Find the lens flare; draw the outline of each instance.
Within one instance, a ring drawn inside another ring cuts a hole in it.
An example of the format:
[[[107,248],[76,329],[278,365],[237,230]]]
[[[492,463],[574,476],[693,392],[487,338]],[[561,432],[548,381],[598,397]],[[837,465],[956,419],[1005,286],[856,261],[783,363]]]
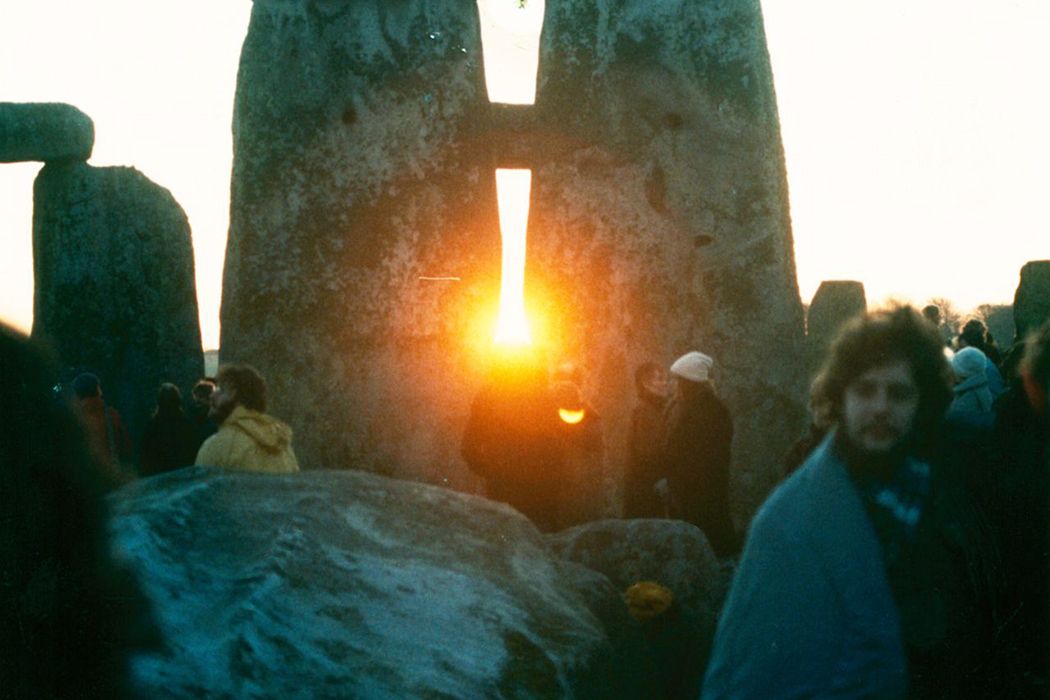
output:
[[[531,332],[525,310],[524,293],[526,238],[532,170],[522,169],[496,169],[498,208],[502,242],[502,259],[500,303],[495,332],[495,342],[504,345],[527,345],[531,343]]]
[[[585,412],[583,409],[575,410],[560,408],[558,412],[561,420],[566,423],[572,425],[579,424],[585,418]]]

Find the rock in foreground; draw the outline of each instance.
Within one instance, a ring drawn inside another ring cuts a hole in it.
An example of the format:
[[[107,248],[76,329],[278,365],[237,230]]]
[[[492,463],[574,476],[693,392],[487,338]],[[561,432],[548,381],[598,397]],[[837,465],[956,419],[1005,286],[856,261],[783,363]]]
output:
[[[168,644],[165,653],[136,660],[133,670],[143,697],[396,697],[644,697],[644,655],[640,633],[607,579],[580,566],[553,558],[533,525],[509,508],[473,496],[357,472],[311,471],[289,476],[226,473],[195,467],[135,483],[113,495],[115,545],[137,571]]]
[[[584,525],[547,537],[552,549],[560,556],[604,574],[621,591],[640,581],[653,581],[673,592],[675,603],[667,612],[643,625],[666,697],[697,697],[712,645],[718,617],[728,586],[730,576],[717,559],[703,532],[687,522],[670,520],[605,520]]]

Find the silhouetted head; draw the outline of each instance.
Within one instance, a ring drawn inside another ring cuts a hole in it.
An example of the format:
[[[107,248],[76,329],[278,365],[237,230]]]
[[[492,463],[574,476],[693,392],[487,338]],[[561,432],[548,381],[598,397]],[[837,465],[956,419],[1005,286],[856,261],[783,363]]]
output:
[[[987,329],[984,323],[977,319],[972,319],[963,326],[959,336],[959,347],[973,347],[984,350],[987,340]]]
[[[181,413],[181,393],[179,389],[176,385],[169,383],[162,383],[158,391],[157,400],[157,414],[164,414]]]
[[[634,378],[636,391],[639,398],[652,397],[666,397],[668,390],[667,376],[662,366],[653,361],[647,361],[642,363],[636,368]]]
[[[200,379],[194,386],[191,392],[192,400],[199,406],[208,406],[210,403],[210,398],[215,388],[215,383],[209,379]]]
[[[260,373],[252,366],[245,364],[231,364],[220,367],[217,376],[217,385],[211,396],[211,407],[209,415],[221,423],[230,415],[236,406],[241,405],[251,410],[265,413],[267,405],[267,390],[265,381]]]
[[[941,312],[940,307],[935,304],[929,304],[922,309],[922,313],[923,317],[934,325],[939,326],[941,319]]]
[[[95,374],[89,373],[82,373],[75,378],[72,383],[74,393],[77,399],[82,399],[96,397],[102,395],[100,380]]]
[[[840,433],[857,448],[870,453],[889,453],[913,444],[922,444],[931,439],[952,397],[952,375],[937,330],[911,307],[903,306],[859,316],[846,324],[832,345],[824,365],[814,382],[812,394],[813,401],[827,406],[829,416],[840,428]]]

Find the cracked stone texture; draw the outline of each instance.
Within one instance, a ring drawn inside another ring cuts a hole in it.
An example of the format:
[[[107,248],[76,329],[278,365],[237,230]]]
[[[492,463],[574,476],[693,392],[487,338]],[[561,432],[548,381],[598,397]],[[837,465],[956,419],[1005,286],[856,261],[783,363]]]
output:
[[[795,277],[783,159],[767,52],[758,2],[548,1],[535,108],[489,108],[483,83],[478,22],[474,3],[356,0],[257,0],[242,55],[234,120],[235,158],[222,316],[222,361],[249,361],[265,372],[273,388],[274,412],[296,428],[302,464],[308,467],[351,467],[470,489],[478,488],[458,454],[471,399],[483,382],[498,293],[500,254],[493,170],[497,164],[534,168],[526,286],[541,351],[552,365],[570,359],[583,369],[582,391],[603,419],[609,482],[618,483],[624,469],[635,365],[650,358],[666,364],[694,347],[716,357],[715,379],[736,419],[732,494],[738,524],[747,519],[776,482],[779,458],[803,426],[803,317]],[[460,281],[422,281],[421,276],[454,276]]]
[[[0,163],[32,161],[89,160],[92,152],[94,140],[94,127],[91,118],[72,105],[60,103],[12,103],[0,102]]]
[[[629,616],[617,590],[600,574],[550,554],[540,533],[515,511],[475,496],[355,471],[312,471],[289,475],[231,473],[202,467],[191,467],[128,485],[111,496],[114,550],[138,575],[167,644],[163,652],[138,656],[131,667],[140,697],[425,698],[600,698],[645,697],[650,677],[641,629]]]
[[[168,190],[158,186],[134,168],[116,167],[96,168],[83,163],[51,164],[44,166],[35,180],[33,230],[35,287],[33,336],[49,342],[65,367],[74,372],[92,371],[101,378],[105,399],[120,411],[131,434],[136,440],[155,407],[157,388],[165,381],[177,384],[185,394],[204,373],[190,229],[185,213]]]

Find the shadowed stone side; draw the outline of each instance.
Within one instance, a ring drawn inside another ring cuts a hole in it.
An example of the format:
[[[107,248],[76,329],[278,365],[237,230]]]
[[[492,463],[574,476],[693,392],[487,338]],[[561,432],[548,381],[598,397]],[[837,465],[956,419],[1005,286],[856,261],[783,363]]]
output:
[[[537,299],[566,351],[591,367],[586,394],[592,397],[605,425],[612,470],[622,474],[634,391],[632,372],[643,359],[667,362],[693,348],[715,358],[714,380],[734,416],[732,492],[734,518],[743,525],[774,485],[778,460],[802,425],[803,316],[796,283],[784,164],[771,75],[758,1],[722,0],[701,3],[676,0],[554,0],[547,3],[534,127],[524,136],[532,145],[513,149],[534,152],[536,172],[530,224],[529,293]]]
[[[8,163],[29,161],[86,160],[91,156],[94,139],[94,129],[92,119],[72,105],[60,103],[0,103],[0,162]]]
[[[1018,339],[1024,339],[1027,335],[1040,327],[1050,316],[1050,260],[1028,262],[1021,268],[1019,285],[1015,293],[1013,308],[1015,325]]]
[[[811,374],[816,371],[824,360],[827,351],[841,327],[852,318],[866,312],[867,306],[864,286],[860,281],[822,281],[808,308],[806,340],[808,363]]]
[[[46,164],[35,180],[33,232],[35,284],[33,336],[50,342],[64,365],[78,371],[91,370],[100,376],[106,400],[121,412],[135,440],[155,406],[157,386],[166,380],[178,384],[185,394],[203,371],[203,365],[190,229],[185,213],[170,194],[133,168],[99,168],[78,164]]]
[[[487,148],[480,140],[487,112],[476,7],[471,1],[296,1],[256,0],[241,58],[235,109],[231,226],[224,273],[221,361],[246,361],[258,366],[270,382],[273,411],[295,427],[297,452],[304,467],[353,467],[467,488],[474,485],[458,455],[472,392],[479,386],[478,355],[490,342],[498,293],[500,255],[494,175]],[[420,277],[455,277],[459,280],[425,280]]]

